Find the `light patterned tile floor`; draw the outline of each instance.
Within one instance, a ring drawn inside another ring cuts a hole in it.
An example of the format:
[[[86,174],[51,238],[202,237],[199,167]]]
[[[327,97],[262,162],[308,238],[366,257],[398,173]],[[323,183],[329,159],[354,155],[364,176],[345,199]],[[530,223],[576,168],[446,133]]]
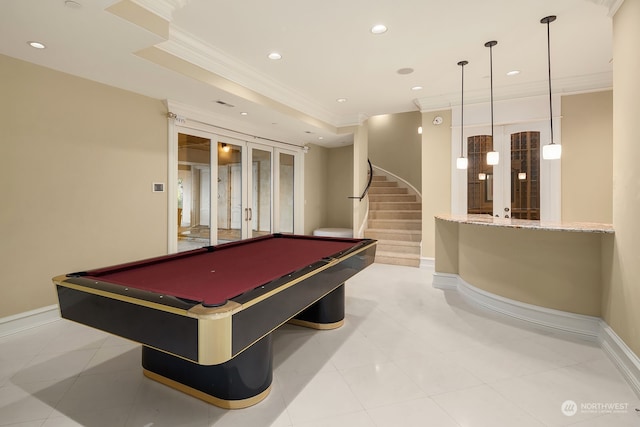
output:
[[[347,282],[347,321],[342,328],[331,331],[317,331],[286,325],[274,333],[274,380],[271,394],[261,403],[243,410],[227,411],[207,404],[141,376],[139,345],[63,320],[0,339],[0,426],[36,427],[99,426],[163,426],[386,427],[402,426],[469,427],[561,426],[594,427],[640,426],[640,402],[597,344],[537,331],[470,306],[455,294],[432,288],[432,270],[375,264]],[[601,409],[577,411],[573,416],[564,415],[561,406],[568,399],[580,404],[619,404],[625,410],[610,414]]]

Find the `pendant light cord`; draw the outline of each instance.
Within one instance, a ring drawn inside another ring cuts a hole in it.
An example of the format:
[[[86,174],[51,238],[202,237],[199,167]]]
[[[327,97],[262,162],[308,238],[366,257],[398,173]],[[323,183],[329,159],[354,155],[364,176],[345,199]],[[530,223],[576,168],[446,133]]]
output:
[[[462,85],[461,90],[461,124],[460,147],[460,157],[465,157],[463,156],[464,134],[463,136],[464,130],[464,66],[468,64],[468,61],[461,61],[457,63],[461,68]]]
[[[550,120],[551,144],[554,144],[553,119],[552,106],[552,98],[551,75],[551,68],[550,45],[550,23],[552,20],[544,18],[546,22],[547,26],[548,63],[548,73],[549,95],[549,102]]]
[[[489,44],[490,52],[490,87],[491,121],[491,127],[492,147],[493,151],[494,137],[494,114],[493,91],[493,69],[492,50],[493,44]]]
[[[494,118],[493,85],[493,65],[492,50],[493,46],[497,45],[497,41],[493,40],[485,43],[484,46],[489,47],[490,51],[490,99],[491,121],[491,139],[492,137],[491,143],[492,151],[494,151]]]

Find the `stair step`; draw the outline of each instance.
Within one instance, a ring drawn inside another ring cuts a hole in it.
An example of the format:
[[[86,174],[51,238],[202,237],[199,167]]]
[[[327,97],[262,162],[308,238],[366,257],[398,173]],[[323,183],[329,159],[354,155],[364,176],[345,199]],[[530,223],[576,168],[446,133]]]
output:
[[[369,194],[369,202],[416,202],[416,196],[407,194],[395,194],[383,195]]]
[[[421,210],[370,210],[369,214],[369,218],[374,220],[378,219],[405,220],[422,220],[422,214]]]
[[[375,187],[371,186],[369,190],[369,194],[372,195],[394,194],[405,195],[409,193],[407,188],[387,186],[383,187]]]
[[[409,254],[420,255],[421,251],[420,242],[399,241],[391,240],[377,240],[377,251],[384,252],[402,253]]]
[[[379,263],[397,265],[407,266],[418,267],[420,263],[420,256],[411,254],[403,254],[393,253],[389,252],[377,251],[375,259],[375,263]]]
[[[370,219],[368,224],[370,228],[375,229],[407,230],[421,230],[422,221],[414,219]]]
[[[365,237],[372,238],[378,240],[395,240],[400,241],[419,242],[421,241],[422,233],[421,231],[411,230],[397,230],[375,229],[368,229],[364,231]]]
[[[370,201],[370,210],[421,210],[421,202],[378,202]]]
[[[369,191],[369,212],[368,229],[364,231],[364,236],[378,240],[375,262],[385,264],[419,267],[420,262],[422,231],[422,203],[417,201],[417,197],[409,192],[408,188],[393,180],[389,180],[386,176],[373,175],[372,184]]]
[[[398,183],[393,181],[379,181],[373,180],[371,186],[371,188],[379,188],[394,187],[398,187]]]

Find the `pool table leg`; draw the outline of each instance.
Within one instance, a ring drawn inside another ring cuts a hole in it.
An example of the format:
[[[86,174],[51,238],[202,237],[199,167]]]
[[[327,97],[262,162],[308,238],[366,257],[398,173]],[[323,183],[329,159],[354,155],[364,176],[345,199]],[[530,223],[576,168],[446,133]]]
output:
[[[142,363],[145,376],[214,405],[228,409],[239,409],[254,405],[264,399],[270,392],[272,380],[273,355],[272,348],[272,334],[268,334],[257,342],[229,361],[218,365],[200,365],[178,357],[144,346],[142,350]]]
[[[345,288],[343,284],[304,310],[289,321],[289,323],[316,329],[336,329],[343,325],[345,316]]]

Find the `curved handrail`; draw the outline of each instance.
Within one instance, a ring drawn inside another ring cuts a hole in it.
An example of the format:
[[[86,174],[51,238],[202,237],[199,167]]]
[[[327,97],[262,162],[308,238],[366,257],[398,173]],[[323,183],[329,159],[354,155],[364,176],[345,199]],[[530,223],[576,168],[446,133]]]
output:
[[[373,168],[371,163],[369,159],[367,159],[368,164],[369,168],[369,173],[368,171],[369,176],[367,185],[363,192],[361,196],[350,196],[347,198],[352,199],[357,199],[360,201],[362,201],[366,195],[371,185],[373,176]]]

